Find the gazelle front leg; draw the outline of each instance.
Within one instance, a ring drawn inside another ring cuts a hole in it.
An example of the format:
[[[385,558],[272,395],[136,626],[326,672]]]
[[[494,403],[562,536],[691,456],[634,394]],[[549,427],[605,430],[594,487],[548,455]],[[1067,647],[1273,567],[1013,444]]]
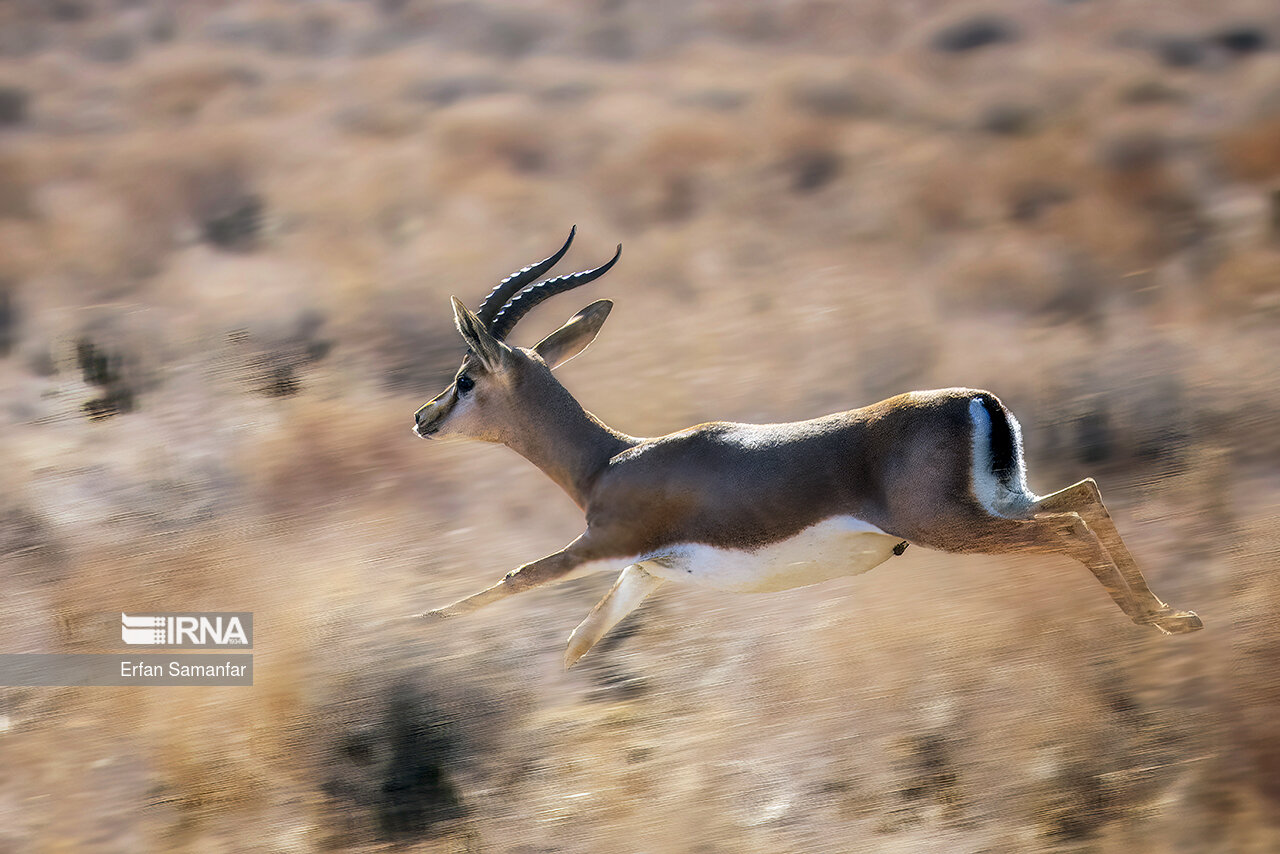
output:
[[[1203,627],[1203,623],[1195,612],[1174,610],[1153,593],[1124,543],[1102,499],[1098,486],[1092,478],[1088,478],[1040,499],[1032,510],[1037,513],[1078,513],[1101,542],[1114,565],[1121,574],[1134,602],[1141,610],[1137,615],[1130,615],[1135,623],[1152,625],[1165,633],[1185,633],[1195,631]]]
[[[559,551],[511,571],[498,583],[486,589],[441,608],[426,612],[422,616],[428,618],[442,618],[470,613],[484,606],[526,590],[564,579],[575,570],[593,558],[584,534]]]

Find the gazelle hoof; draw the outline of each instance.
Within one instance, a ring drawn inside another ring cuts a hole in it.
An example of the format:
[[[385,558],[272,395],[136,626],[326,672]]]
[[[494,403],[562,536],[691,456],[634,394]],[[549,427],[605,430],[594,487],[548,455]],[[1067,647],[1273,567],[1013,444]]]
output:
[[[572,668],[583,655],[588,651],[589,647],[583,649],[580,644],[576,646],[572,644],[566,650],[564,660],[564,670],[567,671]]]
[[[1193,632],[1203,628],[1203,623],[1196,613],[1189,611],[1175,611],[1171,610],[1165,613],[1151,615],[1141,622],[1151,625],[1166,634],[1180,634]]]

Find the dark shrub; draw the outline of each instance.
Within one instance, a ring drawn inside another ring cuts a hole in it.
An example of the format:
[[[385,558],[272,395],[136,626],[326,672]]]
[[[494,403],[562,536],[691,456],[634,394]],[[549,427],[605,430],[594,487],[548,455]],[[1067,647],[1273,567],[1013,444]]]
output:
[[[993,45],[1017,41],[1020,37],[1020,33],[1012,21],[1004,17],[988,14],[981,14],[954,23],[943,28],[935,34],[930,43],[934,49],[943,52],[958,53],[970,51]]]
[[[301,391],[303,375],[307,368],[327,357],[332,349],[334,341],[321,333],[327,320],[319,311],[305,310],[297,317],[293,331],[255,336],[243,330],[230,334],[230,340],[244,351],[244,378],[254,390],[270,397],[289,397]]]
[[[995,134],[1011,136],[1024,135],[1034,131],[1038,112],[1033,108],[1024,104],[1012,103],[999,103],[991,105],[984,110],[980,118],[979,124],[982,130]]]
[[[418,688],[402,682],[389,689],[382,716],[345,732],[337,738],[329,765],[329,777],[322,786],[330,798],[336,824],[369,828],[385,839],[404,841],[438,836],[441,824],[464,817],[466,811],[450,778],[450,767],[462,749],[457,736],[446,715]]]
[[[508,91],[509,87],[501,78],[478,75],[455,76],[423,81],[411,85],[405,95],[414,100],[421,100],[438,107],[444,107],[466,99]]]
[[[1155,43],[1154,48],[1157,56],[1164,65],[1173,68],[1188,68],[1201,65],[1207,56],[1204,45],[1196,39],[1181,37],[1167,37],[1159,40]]]
[[[1134,84],[1125,88],[1120,97],[1123,102],[1134,105],[1141,105],[1171,103],[1180,103],[1187,100],[1187,92],[1171,86],[1159,80],[1146,80]]]
[[[101,395],[82,404],[82,411],[92,420],[99,420],[132,411],[135,407],[135,393],[124,374],[124,357],[119,353],[112,353],[102,348],[87,337],[76,342],[77,361],[84,383],[100,387]]]
[[[260,234],[264,204],[261,198],[255,194],[247,194],[231,200],[209,213],[203,222],[203,233],[205,240],[219,248],[236,251],[250,251],[256,247]]]
[[[86,56],[94,61],[109,64],[116,64],[128,62],[133,59],[137,51],[137,44],[133,36],[124,32],[116,32],[101,36],[90,41],[86,47]]]
[[[4,282],[0,282],[0,357],[7,357],[11,352],[16,335],[17,319],[17,313],[12,294],[12,288]]]
[[[0,127],[20,125],[27,120],[30,98],[29,94],[26,90],[13,86],[0,86]]]
[[[798,193],[813,192],[827,185],[838,176],[842,165],[839,155],[832,151],[815,149],[798,152],[791,157],[787,165],[791,175],[791,184],[794,191]]]
[[[1105,167],[1118,173],[1128,173],[1151,169],[1165,163],[1169,154],[1169,145],[1164,137],[1157,133],[1143,130],[1120,135],[1104,141],[1099,148],[1098,159]]]
[[[48,14],[53,20],[63,22],[73,22],[85,20],[91,16],[92,12],[90,5],[82,0],[53,0],[47,7]]]
[[[1212,42],[1230,53],[1242,56],[1265,50],[1269,45],[1269,37],[1266,31],[1259,27],[1247,25],[1236,25],[1219,31],[1211,37]]]
[[[1012,220],[1025,223],[1035,222],[1044,212],[1057,205],[1066,203],[1072,200],[1072,194],[1067,188],[1057,185],[1034,182],[1017,187],[1011,192],[1009,200],[1009,215]]]

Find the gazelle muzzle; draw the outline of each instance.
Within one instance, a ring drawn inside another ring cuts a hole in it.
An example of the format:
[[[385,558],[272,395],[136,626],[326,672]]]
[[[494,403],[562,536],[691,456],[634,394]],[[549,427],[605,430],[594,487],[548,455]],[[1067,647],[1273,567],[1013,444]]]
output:
[[[452,387],[421,407],[415,412],[413,432],[421,438],[432,438],[440,424],[453,408]]]

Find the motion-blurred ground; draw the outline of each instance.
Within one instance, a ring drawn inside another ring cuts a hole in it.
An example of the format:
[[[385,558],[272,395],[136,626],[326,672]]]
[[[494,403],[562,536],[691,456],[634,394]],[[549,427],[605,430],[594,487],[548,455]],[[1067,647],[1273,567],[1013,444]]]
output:
[[[0,689],[0,852],[383,850],[518,852],[1269,852],[1280,850],[1280,534],[1280,14],[1266,2],[730,2],[572,2],[8,0],[0,19],[0,652],[80,652],[108,647],[120,610],[254,610],[257,682],[252,689]],[[579,534],[581,516],[547,479],[503,447],[419,442],[409,432],[412,410],[445,385],[461,354],[446,296],[476,301],[503,275],[552,251],[575,221],[581,232],[568,263],[593,266],[623,241],[623,263],[601,282],[538,310],[514,336],[527,346],[595,297],[618,301],[600,340],[561,376],[587,407],[624,432],[651,436],[707,419],[792,420],[861,405],[907,388],[965,384],[991,388],[1022,417],[1034,488],[1046,492],[1093,473],[1157,594],[1204,617],[1205,632],[1171,639],[1129,624],[1086,571],[1065,559],[954,557],[913,549],[867,576],[765,598],[666,588],[568,675],[559,668],[565,637],[612,581],[603,577],[536,592],[443,626],[397,620],[480,588]]]

